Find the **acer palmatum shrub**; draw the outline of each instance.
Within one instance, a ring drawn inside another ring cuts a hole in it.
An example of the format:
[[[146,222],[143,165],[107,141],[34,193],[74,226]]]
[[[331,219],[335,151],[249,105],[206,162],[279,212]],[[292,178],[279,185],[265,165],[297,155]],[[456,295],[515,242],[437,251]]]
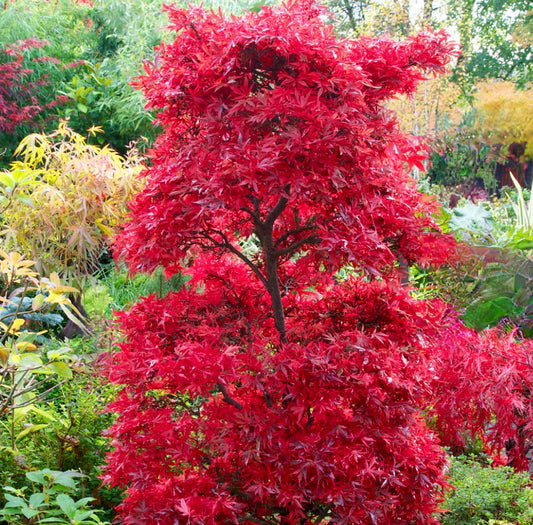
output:
[[[162,299],[151,295],[118,317],[123,339],[109,364],[109,377],[123,388],[112,408],[119,417],[110,432],[115,449],[109,456],[105,480],[128,489],[119,514],[124,524],[307,523],[395,524],[432,524],[441,498],[445,454],[418,412],[432,401],[431,387],[436,381],[435,355],[450,317],[445,303],[415,300],[399,283],[398,261],[438,264],[448,258],[453,242],[438,233],[430,217],[434,204],[419,194],[407,173],[408,166],[419,164],[422,154],[415,140],[399,131],[395,118],[382,104],[398,93],[411,93],[426,73],[441,73],[455,51],[444,34],[421,34],[401,44],[385,39],[336,40],[321,8],[305,1],[229,19],[201,9],[167,8],[177,40],[160,48],[157,65],[149,65],[139,83],[164,130],[153,151],[145,189],[130,203],[131,217],[116,242],[117,254],[125,259],[132,271],[150,271],[163,264],[168,276],[185,269],[191,278],[185,288]]]

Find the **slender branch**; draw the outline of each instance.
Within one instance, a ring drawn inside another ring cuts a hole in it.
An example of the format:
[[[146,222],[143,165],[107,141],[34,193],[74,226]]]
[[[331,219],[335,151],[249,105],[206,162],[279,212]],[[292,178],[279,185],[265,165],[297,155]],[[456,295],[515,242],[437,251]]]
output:
[[[3,321],[11,317],[15,317],[20,316],[33,314],[37,313],[41,313],[31,310],[27,310],[23,311],[19,311],[18,313],[14,312],[9,313],[4,315],[0,317],[0,321],[4,322]]]
[[[216,234],[222,236],[223,242],[218,241],[209,234],[204,234],[204,237],[213,243],[216,247],[228,249],[232,253],[238,257],[249,266],[252,270],[266,287],[268,283],[267,280],[257,266],[250,259],[234,246],[231,243],[227,237],[223,232],[217,231]]]
[[[189,24],[194,33],[197,38],[197,39],[201,41],[202,39],[197,30],[194,24],[195,23],[190,22],[190,24]]]
[[[231,405],[236,407],[238,410],[242,410],[243,408],[241,404],[230,396],[225,386],[223,385],[219,382],[217,382],[216,386],[221,394],[222,394],[224,401]]]
[[[289,230],[278,238],[275,243],[275,247],[277,248],[280,244],[284,242],[290,237],[306,231],[311,230],[314,228],[314,224],[307,222],[306,225]]]
[[[308,407],[307,410],[307,417],[308,419],[306,425],[306,430],[310,430],[309,429],[314,421],[314,417],[312,411],[310,407]]]
[[[24,394],[29,392],[34,391],[40,387],[40,386],[57,377],[57,374],[52,374],[37,382],[34,382],[33,377],[22,390],[18,390],[14,396],[14,398],[19,397]],[[54,389],[56,385],[55,384]]]
[[[266,387],[264,387],[263,394],[266,404],[267,408],[271,408],[273,405],[273,403],[272,398],[270,393]]]
[[[307,237],[299,240],[292,244],[287,247],[280,250],[276,251],[276,257],[280,257],[292,252],[296,251],[298,248],[307,243],[312,244],[316,244],[320,243],[320,238],[314,235],[312,235]]]
[[[260,525],[272,525],[272,522],[271,522],[248,514],[244,516],[240,516],[237,518],[239,522],[249,521],[250,522],[256,523]]]
[[[44,391],[38,394],[33,398],[32,399],[22,403],[17,403],[17,405],[13,408],[20,408],[33,404],[37,401],[41,400],[45,398],[47,394],[51,392],[63,384],[66,383],[66,379],[65,379],[56,384]]]
[[[255,223],[255,221],[260,222],[260,216],[256,213],[248,208],[248,207],[243,206],[239,209],[249,214],[253,219]]]
[[[328,515],[331,509],[331,506],[327,504],[317,516],[314,522],[316,524],[318,524],[322,522],[324,518]]]

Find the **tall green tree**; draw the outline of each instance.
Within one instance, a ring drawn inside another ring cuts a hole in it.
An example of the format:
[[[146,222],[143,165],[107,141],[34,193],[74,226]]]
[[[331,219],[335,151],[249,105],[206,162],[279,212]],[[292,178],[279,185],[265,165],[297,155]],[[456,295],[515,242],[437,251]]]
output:
[[[458,31],[463,54],[455,69],[455,79],[468,94],[475,82],[481,79],[497,79],[511,81],[519,85],[524,85],[533,80],[533,42],[527,36],[531,26],[531,0],[457,0],[448,4],[449,22],[454,24]],[[515,35],[523,35],[521,39]]]

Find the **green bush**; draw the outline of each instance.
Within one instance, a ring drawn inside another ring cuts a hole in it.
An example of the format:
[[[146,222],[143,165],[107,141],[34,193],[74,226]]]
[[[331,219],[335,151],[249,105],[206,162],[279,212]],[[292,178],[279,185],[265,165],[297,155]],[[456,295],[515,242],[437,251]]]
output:
[[[499,523],[510,523],[518,525],[530,525],[533,521],[533,490],[530,486],[530,476],[526,473],[516,473],[511,467],[496,467],[484,466],[475,460],[464,458],[452,459],[450,473],[452,489],[448,494],[446,501],[443,507],[449,511],[441,518],[442,525],[489,525]]]
[[[52,523],[58,525],[109,525],[108,521],[104,523],[98,516],[99,512],[90,508],[89,504],[95,499],[91,497],[77,498],[77,479],[85,477],[78,472],[74,471],[63,472],[44,469],[45,470],[27,472],[26,477],[28,482],[26,487],[19,489],[8,486],[4,487],[6,503],[3,509],[0,509],[0,517],[5,518],[10,525],[26,525],[36,523]]]

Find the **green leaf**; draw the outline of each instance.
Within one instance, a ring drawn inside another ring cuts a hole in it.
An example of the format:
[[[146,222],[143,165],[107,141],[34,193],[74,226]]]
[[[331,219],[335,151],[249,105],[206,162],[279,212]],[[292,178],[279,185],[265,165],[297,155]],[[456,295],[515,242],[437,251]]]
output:
[[[74,519],[72,520],[76,522],[76,523],[80,523],[94,515],[94,511],[93,510],[89,510],[81,511],[83,510],[78,510],[74,515]]]
[[[70,472],[55,472],[54,481],[55,484],[63,485],[63,486],[74,489],[76,488],[76,481],[73,479],[76,477],[86,477],[78,472],[68,471]]]
[[[32,303],[32,309],[34,312],[39,310],[43,305],[45,301],[45,299],[44,295],[40,294],[38,294],[33,298]]]
[[[46,494],[42,493],[35,493],[30,496],[29,503],[30,507],[35,508],[33,509],[37,508],[43,504],[46,498]]]
[[[58,505],[65,514],[70,520],[74,520],[74,516],[77,510],[77,506],[73,499],[69,496],[65,494],[59,494],[56,499]]]
[[[39,511],[34,509],[28,508],[30,507],[26,507],[21,509],[22,514],[27,518],[30,519],[39,514]]]
[[[63,378],[68,379],[72,378],[73,374],[72,371],[68,366],[68,365],[63,362],[53,362],[48,364],[48,367],[60,377]]]
[[[76,504],[78,508],[80,508],[91,502],[95,500],[95,498],[91,497],[86,497],[79,500],[77,500]]]
[[[41,485],[46,485],[48,482],[49,476],[47,479],[47,474],[52,472],[50,470],[46,469],[45,470],[39,471],[31,471],[26,473],[26,477],[28,480]]]
[[[15,185],[15,182],[10,172],[1,172],[0,175],[0,185],[5,186],[9,193],[10,192],[12,191]]]
[[[26,501],[22,498],[10,495],[11,494],[4,494],[4,496],[7,501],[5,507],[14,507],[21,508],[27,506],[27,505]]]
[[[34,353],[26,353],[19,356],[21,357],[20,364],[25,367],[31,368],[35,367],[42,366],[43,362],[39,355],[38,355]]]
[[[32,406],[31,409],[32,412],[42,417],[51,421],[56,421],[57,419],[51,413],[40,408],[36,406]]]
[[[48,426],[48,424],[35,424],[25,429],[18,434],[17,435],[15,439],[17,441],[30,434],[38,431]]]
[[[515,306],[512,300],[506,297],[500,297],[485,301],[477,301],[467,308],[463,317],[467,325],[479,330],[495,325],[498,321],[504,317],[512,316],[516,310]]]
[[[88,109],[86,105],[81,103],[78,103],[77,106],[78,110],[83,113],[87,113],[88,111]]]

